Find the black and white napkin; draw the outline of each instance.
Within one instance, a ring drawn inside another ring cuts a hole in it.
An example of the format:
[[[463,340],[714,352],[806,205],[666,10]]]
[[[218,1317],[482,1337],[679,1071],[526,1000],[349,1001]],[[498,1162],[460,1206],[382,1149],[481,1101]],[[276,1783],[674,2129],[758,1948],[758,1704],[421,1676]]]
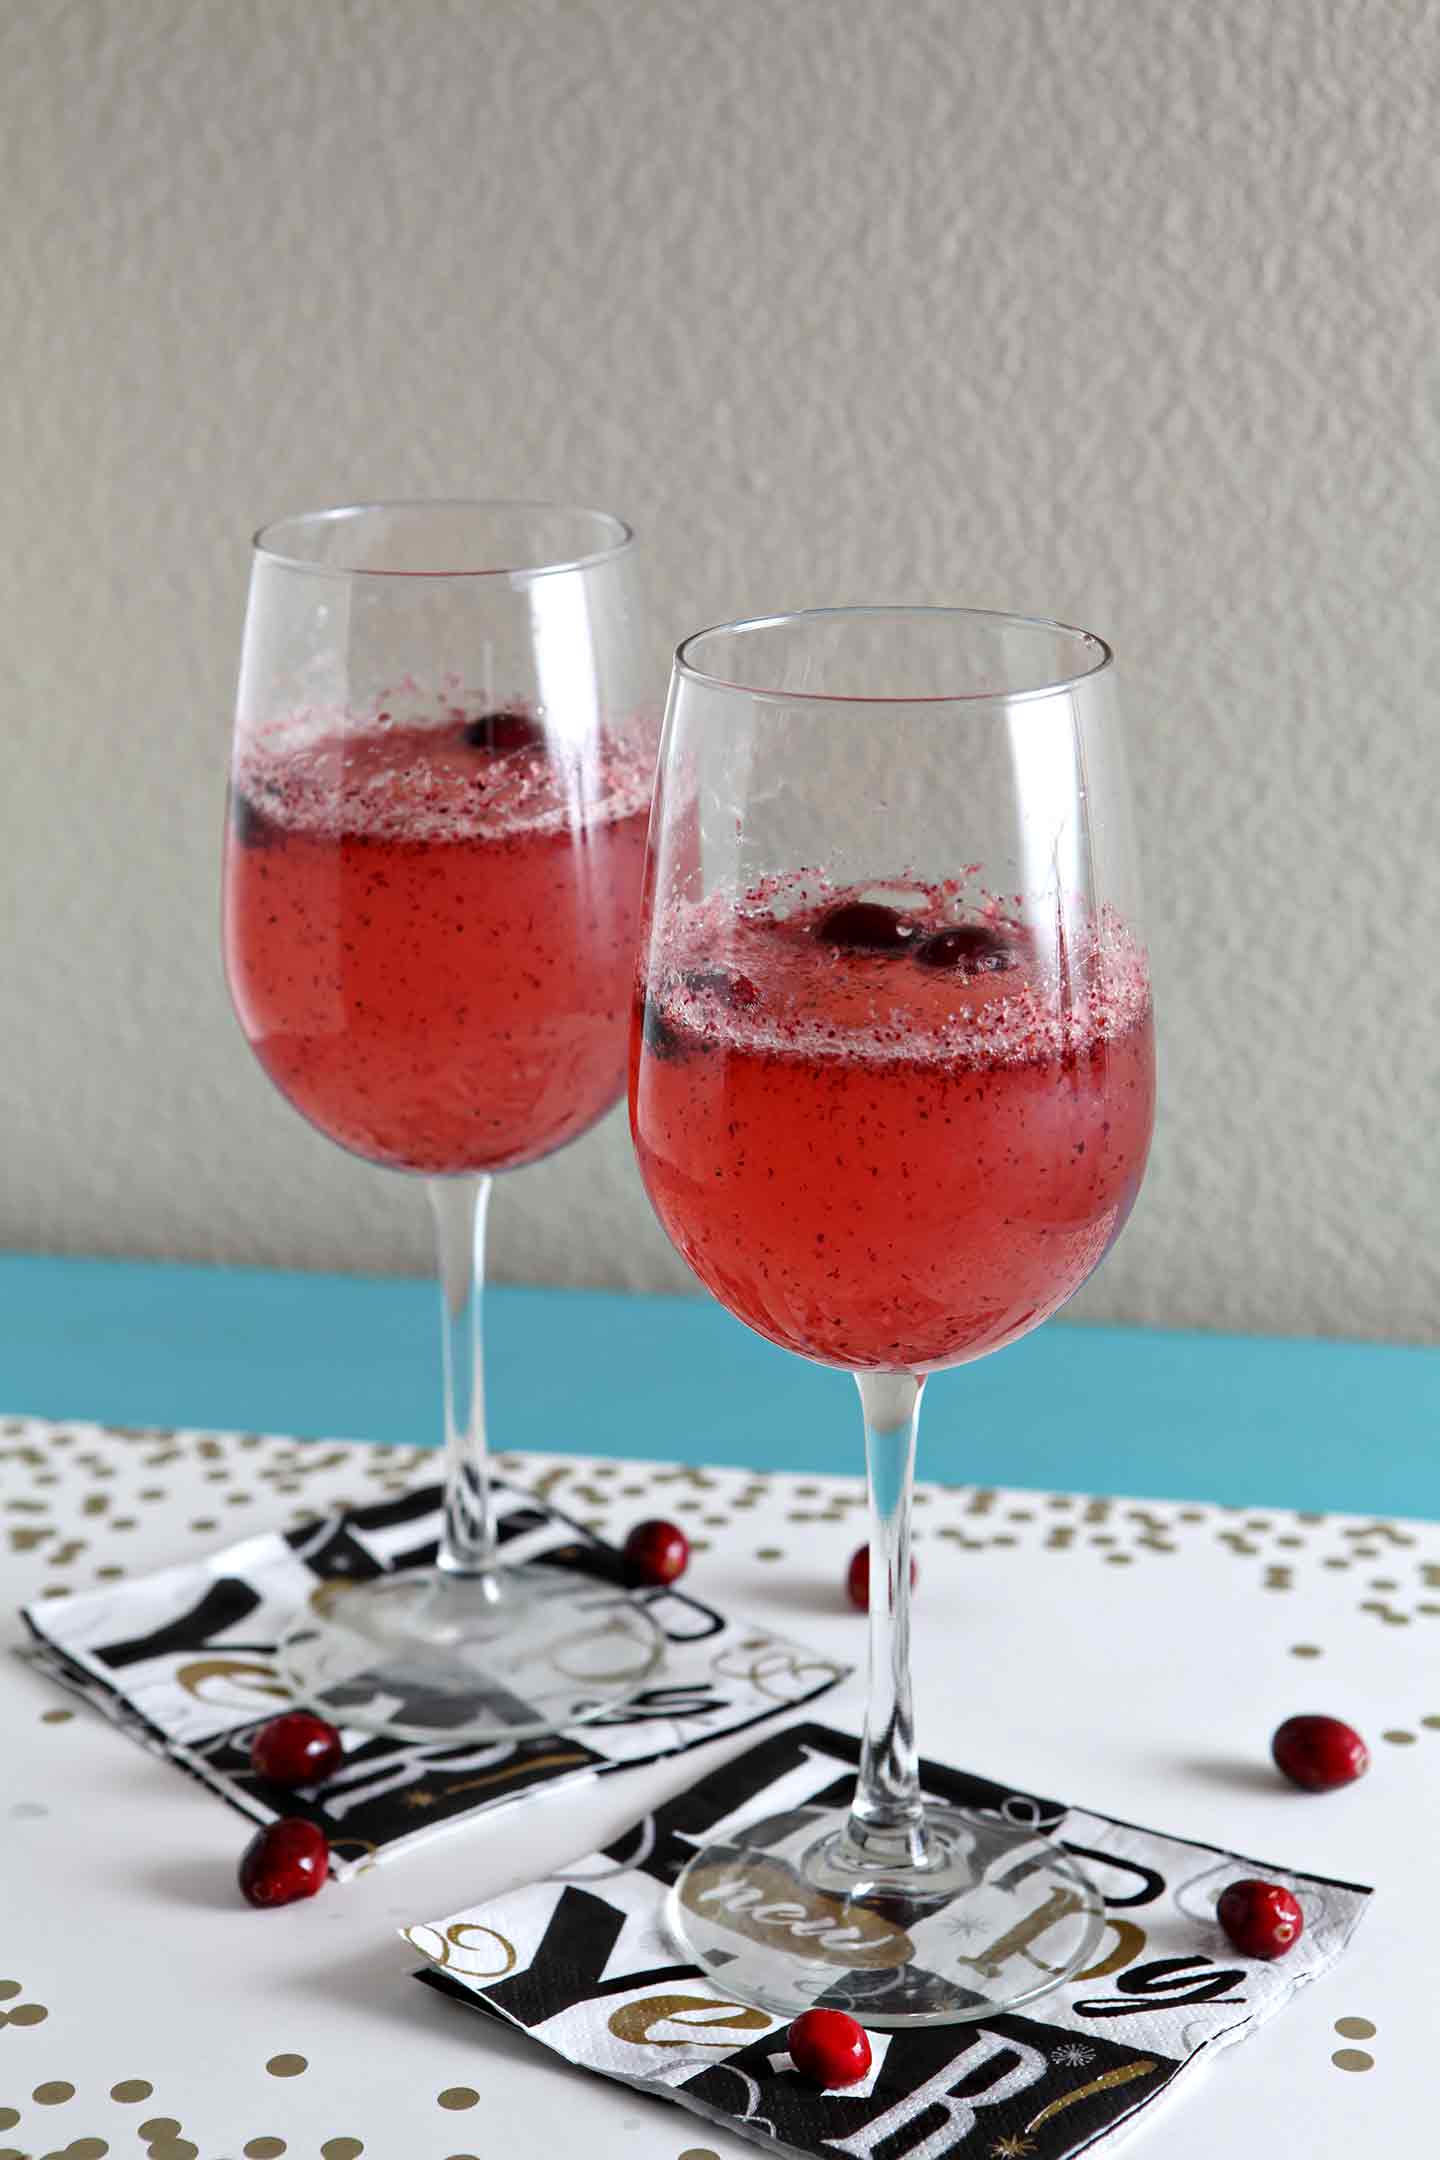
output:
[[[255,1728],[288,1706],[275,1662],[276,1643],[321,1581],[362,1579],[433,1560],[440,1523],[441,1487],[432,1483],[396,1499],[331,1515],[285,1533],[266,1533],[154,1574],[23,1609],[38,1665],[101,1709],[133,1737],[189,1771],[254,1820],[304,1814],[320,1825],[332,1845],[332,1872],[343,1878],[479,1811],[511,1803],[528,1793],[680,1753],[809,1701],[842,1678],[847,1668],[796,1643],[734,1619],[680,1588],[635,1590],[666,1637],[665,1658],[653,1684],[618,1710],[566,1734],[529,1740],[420,1746],[348,1732],[345,1765],[323,1788],[279,1789],[253,1774],[248,1749]],[[516,1559],[546,1559],[615,1585],[624,1582],[619,1554],[573,1520],[498,1479],[492,1481],[497,1537]]]
[[[861,2085],[822,2094],[795,2074],[786,2049],[786,2023],[726,1997],[722,1981],[687,1962],[664,1925],[668,1889],[696,1848],[722,1822],[727,1836],[783,1807],[848,1801],[859,1744],[830,1728],[806,1722],[766,1739],[643,1821],[625,1839],[556,1876],[403,1933],[427,1962],[419,1977],[522,2030],[573,2064],[661,2095],[754,2141],[804,2155],[880,2160],[1066,2160],[1115,2135],[1206,2056],[1252,2033],[1340,1957],[1371,1892],[1067,1806],[927,1762],[922,1777],[931,1798],[1045,1831],[1074,1853],[1105,1899],[1108,1927],[1091,1967],[1026,2011],[890,2034],[872,2031],[873,2066]],[[1285,1958],[1267,1965],[1234,1954],[1215,1921],[1215,1899],[1229,1881],[1254,1874],[1289,1886],[1305,1911],[1305,1934]],[[1034,1982],[1036,1945],[975,1942],[974,1958],[989,1974]]]

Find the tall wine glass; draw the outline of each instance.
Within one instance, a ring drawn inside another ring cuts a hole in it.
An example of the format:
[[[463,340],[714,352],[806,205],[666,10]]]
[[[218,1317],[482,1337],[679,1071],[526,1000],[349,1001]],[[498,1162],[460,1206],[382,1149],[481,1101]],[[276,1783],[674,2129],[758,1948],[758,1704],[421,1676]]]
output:
[[[863,1410],[870,1499],[870,1699],[857,1783],[848,1807],[790,1806],[694,1856],[672,1894],[672,1928],[731,1995],[787,2018],[819,2001],[882,2027],[957,2021],[1026,2003],[1084,1965],[1099,1937],[1100,1901],[1073,1859],[1024,1820],[926,1805],[918,1781],[909,1667],[910,1503],[919,1401],[928,1375],[1002,1347],[1038,1325],[1087,1279],[1125,1223],[1143,1174],[1153,1119],[1153,1033],[1109,650],[1099,638],[1057,624],[961,610],[860,609],[810,612],[711,629],[687,640],[675,660],[651,833],[631,1074],[631,1123],[643,1178],[662,1224],[695,1273],[731,1312],[773,1342],[856,1376]]]
[[[275,1086],[321,1133],[369,1162],[425,1176],[434,1212],[443,1300],[447,1459],[436,1563],[324,1586],[281,1647],[281,1664],[297,1696],[345,1722],[419,1741],[525,1737],[597,1716],[635,1692],[659,1660],[659,1634],[640,1604],[562,1565],[520,1564],[497,1544],[487,1475],[479,1304],[490,1177],[545,1157],[586,1131],[620,1094],[658,716],[642,700],[643,657],[629,528],[605,513],[524,502],[381,503],[294,517],[260,532],[255,543],[235,727],[224,871],[224,952],[234,1007],[250,1045]],[[386,1558],[415,1552],[423,1533],[398,1521],[382,1538]],[[356,1577],[375,1569],[373,1549],[348,1558]]]

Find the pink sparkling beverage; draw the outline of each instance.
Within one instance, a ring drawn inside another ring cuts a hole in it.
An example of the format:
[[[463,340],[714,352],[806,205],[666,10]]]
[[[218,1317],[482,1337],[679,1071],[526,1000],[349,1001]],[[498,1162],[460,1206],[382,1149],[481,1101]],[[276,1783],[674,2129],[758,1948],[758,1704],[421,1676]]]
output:
[[[521,711],[473,712],[450,705],[441,712],[329,724],[298,714],[261,729],[237,754],[224,868],[224,941],[233,1001],[248,1041],[276,1086],[315,1126],[370,1162],[428,1174],[504,1170],[544,1157],[593,1125],[623,1087],[626,1028],[654,749],[617,736],[568,747]]]
[[[773,880],[744,897],[675,905],[652,951],[632,1039],[631,1120],[643,1178],[663,1226],[701,1280],[727,1308],[767,1338],[818,1361],[850,1369],[924,1373],[992,1351],[1040,1324],[1088,1277],[1123,1226],[1141,1181],[1155,1113],[1153,1025],[1146,963],[1121,925],[1107,918],[1094,925],[1084,951],[1048,955],[1021,925],[958,908],[956,887],[888,888],[893,907],[835,890],[809,899],[802,881]]]

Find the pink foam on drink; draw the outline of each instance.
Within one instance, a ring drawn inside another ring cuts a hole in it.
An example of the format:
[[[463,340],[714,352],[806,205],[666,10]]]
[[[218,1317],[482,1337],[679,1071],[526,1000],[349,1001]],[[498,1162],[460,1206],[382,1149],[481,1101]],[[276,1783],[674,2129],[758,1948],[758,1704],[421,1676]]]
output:
[[[363,717],[312,707],[268,720],[239,744],[234,768],[234,784],[256,811],[276,825],[322,839],[365,838],[432,844],[562,830],[626,818],[648,805],[653,777],[654,743],[623,729],[569,743],[557,727],[534,747],[500,752],[466,742],[465,726],[487,710],[483,702],[418,709],[414,697]]]
[[[961,881],[836,888],[821,873],[799,872],[763,881],[742,897],[717,891],[698,903],[675,902],[667,914],[646,994],[676,1033],[770,1054],[985,1067],[1071,1053],[1119,1037],[1142,1021],[1151,1000],[1147,957],[1123,921],[1109,908],[1066,928],[1063,958],[1051,927],[1005,915],[993,901],[965,905]],[[828,944],[817,932],[824,917],[839,904],[878,897],[914,925],[912,949],[860,950]],[[1001,973],[925,968],[912,955],[925,938],[964,921],[996,929],[1012,948],[1017,964]]]

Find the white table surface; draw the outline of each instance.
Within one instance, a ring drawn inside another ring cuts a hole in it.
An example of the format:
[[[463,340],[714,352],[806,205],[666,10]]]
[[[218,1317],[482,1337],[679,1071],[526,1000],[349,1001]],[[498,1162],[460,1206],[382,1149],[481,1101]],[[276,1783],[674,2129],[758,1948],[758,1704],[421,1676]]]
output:
[[[1440,1526],[930,1487],[920,1491],[915,1676],[923,1751],[1002,1780],[1297,1868],[1375,1884],[1381,1893],[1339,1968],[1147,2117],[1125,2148],[1180,2160],[1290,2152],[1321,2160],[1430,2150],[1440,2006]],[[736,2160],[755,2149],[671,2106],[586,2076],[412,1981],[416,1958],[394,1931],[475,1902],[597,1846],[757,1735],[476,1821],[303,1904],[264,1914],[245,1907],[233,1883],[246,1820],[9,1656],[0,1660],[0,2155],[250,2160],[465,2160],[584,2149],[586,2160]],[[117,1567],[133,1574],[344,1499],[374,1499],[436,1469],[425,1452],[194,1434],[109,1437],[79,1425],[67,1443],[16,1421],[0,1425],[0,1545],[6,1645],[24,1640],[13,1608],[51,1588],[79,1591]],[[704,1595],[841,1658],[863,1658],[863,1623],[843,1601],[844,1564],[864,1530],[860,1481],[533,1456],[502,1458],[508,1471],[611,1535],[648,1513],[674,1515],[701,1541],[691,1580]],[[1267,1736],[1284,1715],[1317,1708],[1351,1719],[1372,1742],[1373,1770],[1357,1787],[1324,1798],[1296,1794],[1270,1768]],[[860,1697],[852,1683],[801,1713],[856,1729]],[[1373,2038],[1336,2033],[1348,2018],[1373,2024]]]

